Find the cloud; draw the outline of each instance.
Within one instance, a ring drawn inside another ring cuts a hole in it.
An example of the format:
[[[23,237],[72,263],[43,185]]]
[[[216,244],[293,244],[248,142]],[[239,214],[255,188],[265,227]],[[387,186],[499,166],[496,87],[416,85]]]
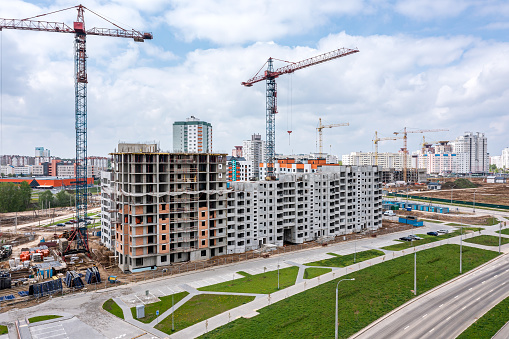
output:
[[[397,12],[401,14],[415,19],[424,20],[428,20],[438,18],[451,17],[455,17],[464,11],[474,3],[474,1],[462,0],[438,0],[440,1],[432,0],[401,0],[396,2],[394,9]]]

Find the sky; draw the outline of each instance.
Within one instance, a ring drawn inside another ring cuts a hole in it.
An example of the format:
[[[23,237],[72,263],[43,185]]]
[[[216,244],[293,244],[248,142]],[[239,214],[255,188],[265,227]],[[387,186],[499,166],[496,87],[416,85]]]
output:
[[[372,151],[375,130],[379,137],[390,137],[405,127],[412,131],[442,129],[447,131],[408,134],[409,151],[420,149],[423,136],[429,141],[453,140],[466,131],[486,133],[490,155],[498,155],[508,146],[509,108],[509,2],[501,0],[246,0],[242,1],[220,0],[83,0],[86,28],[116,28],[94,12],[123,28],[153,33],[154,39],[139,43],[131,39],[93,36],[87,36],[88,88],[88,155],[105,156],[115,151],[118,142],[158,142],[162,151],[172,151],[172,124],[192,115],[213,125],[213,151],[231,154],[231,150],[257,132],[265,139],[265,85],[262,81],[248,88],[240,85],[261,70],[269,57],[294,62],[341,48],[359,49],[358,53],[309,67],[277,78],[278,112],[276,119],[276,154],[303,154],[317,151],[317,125],[320,117],[324,125],[349,122],[349,127],[337,127],[323,130],[324,151],[338,156],[356,151]],[[34,155],[35,147],[41,146],[51,150],[52,155],[67,158],[75,157],[73,35],[5,29],[0,32],[0,154]],[[66,0],[40,1],[1,0],[0,18],[22,19],[75,6],[79,3]],[[36,19],[71,24],[76,20],[76,8]],[[379,152],[397,152],[403,145],[402,140],[379,142]],[[287,65],[282,61],[275,61],[275,69]]]

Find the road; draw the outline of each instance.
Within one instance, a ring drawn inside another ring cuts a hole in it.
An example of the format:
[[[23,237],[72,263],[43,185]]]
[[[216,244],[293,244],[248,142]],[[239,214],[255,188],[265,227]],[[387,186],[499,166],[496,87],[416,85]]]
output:
[[[509,289],[506,283],[509,279],[509,255],[505,254],[483,267],[461,277],[438,289],[433,290],[427,293],[422,297],[412,301],[392,312],[387,316],[378,320],[351,338],[360,339],[375,338],[379,339],[388,338],[394,339],[401,338],[409,339],[416,338],[455,338],[460,334],[482,315],[509,295]]]

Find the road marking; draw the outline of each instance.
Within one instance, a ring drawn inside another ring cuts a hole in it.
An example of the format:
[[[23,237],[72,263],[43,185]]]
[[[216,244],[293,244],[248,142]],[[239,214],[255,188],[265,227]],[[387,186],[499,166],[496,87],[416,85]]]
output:
[[[480,298],[479,296],[476,300],[476,301],[480,299]]]
[[[484,282],[486,281],[482,281],[482,284],[486,283]]]
[[[489,293],[493,292],[493,289],[489,291]]]
[[[453,298],[458,298],[460,296],[458,295]]]
[[[503,282],[502,285],[505,285],[506,282]]]
[[[424,318],[428,315],[426,313],[425,316],[424,314],[422,318]]]
[[[430,334],[433,330],[434,332],[434,328],[430,330],[429,332]]]
[[[409,327],[409,325],[405,327],[404,330],[408,329]]]
[[[497,275],[494,276],[495,278],[499,276]]]
[[[448,320],[452,317],[450,315],[446,320]]]
[[[466,308],[466,307],[465,305],[462,309],[462,310]]]
[[[469,288],[469,291],[473,289],[471,288]]]
[[[443,305],[442,303],[439,307],[439,308],[443,306]]]

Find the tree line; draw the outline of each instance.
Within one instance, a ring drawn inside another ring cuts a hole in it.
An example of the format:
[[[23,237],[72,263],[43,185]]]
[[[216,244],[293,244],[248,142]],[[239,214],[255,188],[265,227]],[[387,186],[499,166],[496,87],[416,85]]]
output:
[[[75,202],[75,196],[63,190],[54,195],[51,191],[44,191],[40,193],[38,202],[34,207],[31,203],[31,198],[32,190],[30,186],[27,182],[21,182],[21,184],[9,183],[0,183],[0,212],[4,213],[7,212],[18,212],[25,211],[32,208],[41,208],[57,207],[74,206]]]

